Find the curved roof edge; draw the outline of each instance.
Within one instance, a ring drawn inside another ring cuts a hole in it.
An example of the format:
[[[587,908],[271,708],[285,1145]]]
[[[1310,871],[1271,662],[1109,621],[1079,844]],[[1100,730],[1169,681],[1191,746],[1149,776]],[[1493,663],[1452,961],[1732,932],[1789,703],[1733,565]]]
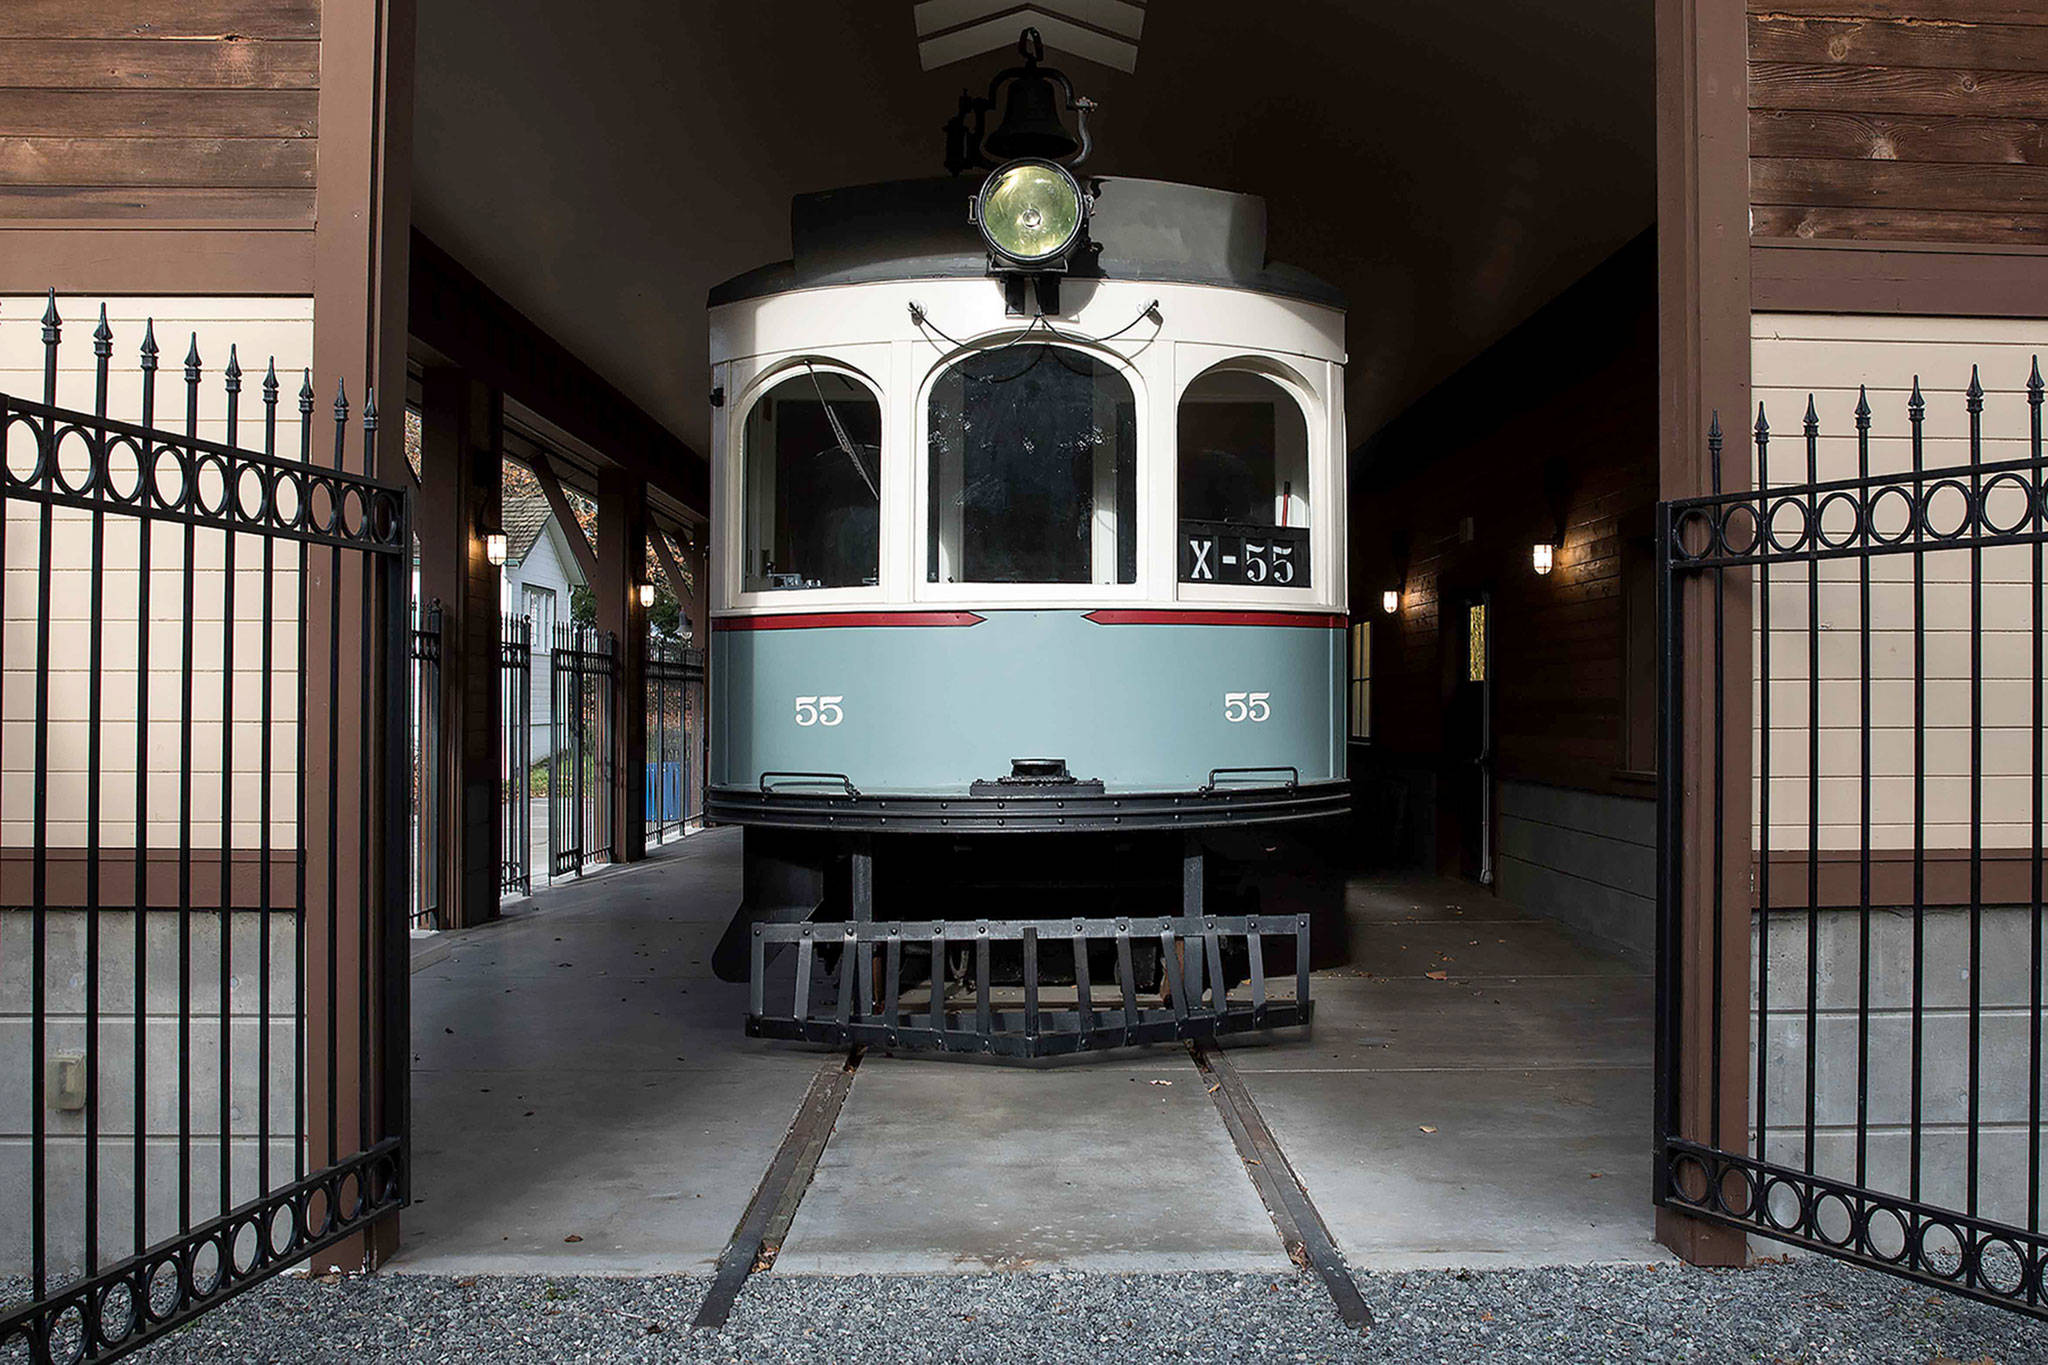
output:
[[[709,307],[816,287],[906,280],[978,278],[988,275],[988,254],[967,214],[974,186],[967,178],[884,183],[796,196],[791,205],[793,259],[747,271],[712,288]],[[1097,250],[1078,258],[1070,272],[1076,278],[1206,284],[1282,296],[1342,309],[1346,299],[1335,287],[1302,270],[1265,259],[1265,202],[1256,196],[1157,181],[1103,177],[1089,182],[1097,197],[1087,234]]]

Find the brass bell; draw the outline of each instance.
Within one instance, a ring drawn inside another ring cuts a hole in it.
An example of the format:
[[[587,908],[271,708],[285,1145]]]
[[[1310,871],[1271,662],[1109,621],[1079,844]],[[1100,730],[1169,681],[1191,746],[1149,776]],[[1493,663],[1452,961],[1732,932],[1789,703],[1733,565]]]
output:
[[[1066,127],[1059,116],[1059,94],[1052,81],[1028,69],[1011,80],[1000,125],[984,139],[987,152],[1000,161],[1028,158],[1059,160],[1072,156],[1082,144]]]

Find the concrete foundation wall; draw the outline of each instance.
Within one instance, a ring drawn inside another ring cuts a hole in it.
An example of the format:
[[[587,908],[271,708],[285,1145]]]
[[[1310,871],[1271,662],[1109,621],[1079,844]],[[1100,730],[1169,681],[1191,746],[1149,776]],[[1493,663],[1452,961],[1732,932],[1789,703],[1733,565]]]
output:
[[[1496,874],[1500,895],[1520,907],[1555,919],[1646,960],[1655,947],[1655,803],[1652,799],[1615,796],[1527,782],[1501,781],[1497,786],[1499,810]]]
[[[96,1104],[99,1142],[98,1211],[102,1262],[134,1251],[136,1118],[146,1155],[144,1245],[176,1233],[183,1180],[195,1222],[260,1194],[262,1033],[269,1033],[270,1186],[293,1178],[298,1076],[296,921],[289,910],[271,913],[268,1023],[263,1012],[261,915],[234,911],[226,966],[229,1058],[223,1072],[221,1050],[223,964],[219,913],[192,913],[188,974],[181,973],[178,912],[147,911],[143,967],[144,1083],[136,1085],[137,977],[134,911],[102,910],[96,979],[100,1011],[87,1104]],[[40,1106],[45,1126],[48,1263],[53,1275],[82,1264],[85,1221],[85,1112],[59,1110],[32,1086],[32,1059],[39,1045],[31,1009],[35,963],[30,912],[0,909],[0,1210],[0,1276],[29,1269],[34,1113]],[[50,911],[44,953],[45,1023],[39,1046],[51,1076],[56,1055],[87,1052],[87,955],[83,912]],[[222,1090],[226,1085],[230,1186],[226,1201],[221,1194]],[[180,979],[189,980],[191,1016],[180,1072]],[[181,1109],[191,1133],[190,1157],[181,1170],[178,1145]]]
[[[1987,1218],[2026,1225],[2029,1140],[2032,912],[2028,907],[2002,906],[1984,909],[1978,986],[1980,1003],[1978,1211]],[[1928,908],[1923,923],[1920,1196],[1927,1203],[1959,1210],[1967,1205],[1971,967],[1969,911],[1960,907]],[[1867,1185],[1903,1195],[1910,1187],[1914,959],[1912,910],[1882,909],[1870,914]],[[1855,909],[1822,909],[1816,924],[1814,1170],[1853,1181],[1861,1056],[1858,1004],[1862,986],[1862,916]],[[1763,1121],[1766,1158],[1796,1167],[1806,1165],[1808,956],[1808,918],[1804,910],[1772,912],[1768,926],[1768,1008],[1757,1025],[1759,991],[1752,989],[1753,1036],[1766,1048]],[[1757,1117],[1755,1042],[1749,1055],[1752,1123]],[[1761,928],[1752,918],[1753,954],[1762,963]]]

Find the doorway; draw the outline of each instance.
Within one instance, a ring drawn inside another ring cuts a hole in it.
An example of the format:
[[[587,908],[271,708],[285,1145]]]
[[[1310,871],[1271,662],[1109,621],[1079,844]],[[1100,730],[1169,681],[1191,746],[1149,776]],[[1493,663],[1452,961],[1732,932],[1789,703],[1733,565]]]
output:
[[[1493,720],[1492,591],[1479,589],[1446,597],[1453,618],[1443,635],[1449,654],[1445,662],[1448,690],[1443,713],[1443,740],[1446,836],[1450,845],[1441,864],[1449,871],[1490,887],[1493,882]]]

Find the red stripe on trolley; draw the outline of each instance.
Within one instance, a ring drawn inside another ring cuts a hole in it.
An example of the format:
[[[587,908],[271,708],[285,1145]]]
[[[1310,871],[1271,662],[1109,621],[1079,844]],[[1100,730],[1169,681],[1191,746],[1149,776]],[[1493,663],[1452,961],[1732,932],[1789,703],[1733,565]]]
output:
[[[1110,625],[1133,624],[1255,626],[1333,629],[1345,629],[1349,622],[1342,614],[1321,613],[1197,610],[1157,609],[1099,609],[1085,613],[1085,619],[1098,624]]]
[[[746,631],[870,627],[945,627],[974,626],[986,618],[971,611],[910,611],[906,612],[837,612],[765,615],[714,618],[712,626],[715,631]]]

